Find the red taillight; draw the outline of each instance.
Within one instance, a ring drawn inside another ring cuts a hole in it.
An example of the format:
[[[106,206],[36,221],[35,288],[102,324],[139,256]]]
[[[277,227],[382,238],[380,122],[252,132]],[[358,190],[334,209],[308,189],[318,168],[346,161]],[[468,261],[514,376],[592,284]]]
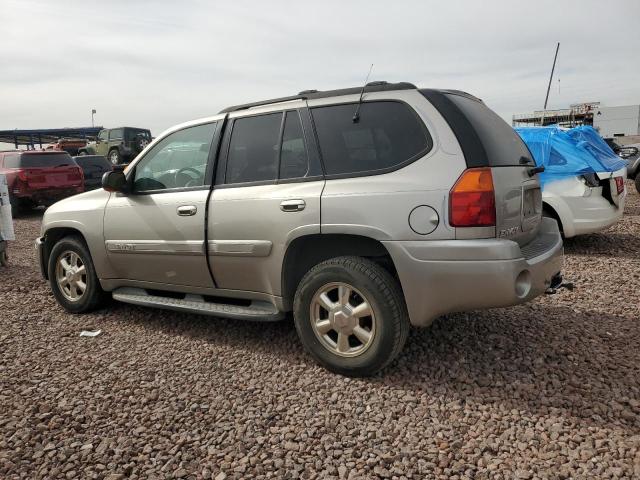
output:
[[[620,176],[621,177],[616,177],[614,178],[616,185],[618,195],[624,192],[625,185],[624,187],[624,178]]]
[[[27,172],[24,170],[17,170],[17,178],[22,182],[27,182]]]
[[[450,191],[449,200],[449,224],[454,227],[468,227],[495,226],[496,222],[495,196],[491,168],[473,168],[464,171]]]
[[[71,169],[73,173],[69,173],[68,178],[71,180],[77,180],[82,181],[83,179],[83,172],[81,168],[79,167],[75,167]]]

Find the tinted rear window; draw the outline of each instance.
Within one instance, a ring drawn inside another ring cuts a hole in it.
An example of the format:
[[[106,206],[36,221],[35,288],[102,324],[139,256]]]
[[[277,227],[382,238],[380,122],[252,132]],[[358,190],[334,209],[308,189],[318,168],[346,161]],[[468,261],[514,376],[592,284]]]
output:
[[[513,166],[522,165],[521,158],[531,159],[531,155],[525,144],[516,132],[500,117],[483,103],[461,95],[447,94],[447,96],[458,108],[464,115],[476,132],[486,152],[489,166]]]
[[[347,104],[313,108],[312,112],[323,160],[327,175],[354,174],[367,172],[371,173],[388,171],[427,153],[432,145],[432,140],[424,125],[413,110],[404,103],[390,101],[364,102],[360,108],[358,121],[354,123],[353,119],[357,104]]]
[[[78,156],[74,158],[75,162],[79,165],[83,167],[92,166],[98,166],[103,167],[107,169],[111,169],[111,164],[107,161],[105,157],[101,156]]]
[[[53,154],[45,153],[40,154],[34,153],[27,154],[8,154],[4,156],[4,168],[27,168],[50,167],[74,165],[74,162],[70,155],[63,153],[57,153]]]

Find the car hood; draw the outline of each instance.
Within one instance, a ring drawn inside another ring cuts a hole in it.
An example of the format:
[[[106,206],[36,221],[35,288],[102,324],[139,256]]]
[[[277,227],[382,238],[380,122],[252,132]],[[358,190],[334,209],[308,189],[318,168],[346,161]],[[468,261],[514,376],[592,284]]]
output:
[[[59,201],[50,206],[47,210],[47,212],[56,213],[68,211],[79,211],[99,209],[104,207],[110,195],[110,193],[101,188],[72,196]]]

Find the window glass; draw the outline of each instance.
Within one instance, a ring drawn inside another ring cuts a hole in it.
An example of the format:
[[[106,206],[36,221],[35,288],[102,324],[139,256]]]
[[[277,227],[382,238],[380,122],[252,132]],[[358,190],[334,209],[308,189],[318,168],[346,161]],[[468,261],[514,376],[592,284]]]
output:
[[[235,183],[274,180],[277,178],[279,137],[282,117],[282,113],[270,114],[236,119],[233,125],[228,154],[226,176],[226,183]]]
[[[358,104],[348,104],[313,108],[312,113],[327,175],[366,172],[390,168],[403,163],[420,154],[425,154],[432,147],[432,141],[426,129],[413,110],[407,105],[399,102],[383,101],[379,102],[364,102],[359,109],[359,121],[354,122],[353,117]]]
[[[301,121],[297,111],[288,111],[286,115],[280,157],[280,179],[297,178],[306,177],[309,166],[307,152],[305,145]]]
[[[215,129],[215,122],[184,129],[170,134],[155,145],[142,159],[135,167],[134,190],[139,191],[161,190],[162,189],[192,187],[205,185],[205,175],[211,143]]]
[[[4,156],[4,168],[31,168],[46,167],[69,166],[76,164],[68,153],[29,153],[27,154],[9,154]]]
[[[102,130],[101,132],[100,130],[98,137],[100,141],[107,141],[108,137],[108,131],[106,130]]]
[[[521,158],[531,159],[531,155],[525,143],[510,125],[483,103],[465,96],[453,94],[448,94],[449,99],[460,109],[475,130],[485,150],[490,166],[522,166]]]
[[[133,129],[130,128],[125,130],[125,140],[128,141],[134,140],[137,137],[141,137],[148,140],[151,140],[151,136],[149,130]]]
[[[121,139],[123,138],[123,129],[114,129],[109,132],[109,141]]]

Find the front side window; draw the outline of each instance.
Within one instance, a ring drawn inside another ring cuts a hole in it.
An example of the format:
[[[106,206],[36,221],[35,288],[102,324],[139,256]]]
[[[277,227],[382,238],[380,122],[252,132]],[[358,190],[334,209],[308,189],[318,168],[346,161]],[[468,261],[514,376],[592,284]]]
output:
[[[216,122],[184,129],[173,133],[158,142],[135,166],[134,183],[134,191],[151,191],[178,188],[205,186],[205,174],[211,145],[216,126]]]
[[[103,130],[99,132],[98,139],[101,141],[106,142],[108,138],[108,132],[107,130]]]
[[[119,140],[123,138],[123,129],[114,129],[110,131],[109,135],[109,139],[110,141]]]
[[[282,119],[282,112],[250,117],[239,118],[234,121],[229,146],[225,180],[227,184],[275,180],[278,174],[279,152],[279,138]]]
[[[423,124],[411,107],[401,102],[385,101],[365,102],[360,106],[358,121],[354,123],[353,119],[357,104],[347,104],[312,108],[312,114],[327,175],[354,174],[365,172],[386,171],[427,153],[432,146],[432,140]]]

